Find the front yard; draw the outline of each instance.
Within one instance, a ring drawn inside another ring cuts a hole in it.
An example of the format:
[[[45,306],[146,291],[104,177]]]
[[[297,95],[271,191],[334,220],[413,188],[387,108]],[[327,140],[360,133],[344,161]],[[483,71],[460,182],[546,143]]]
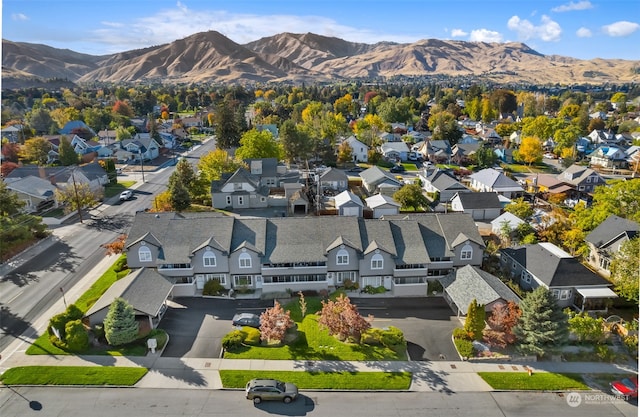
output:
[[[306,300],[309,313],[302,317],[297,299],[284,306],[284,310],[289,310],[297,328],[289,333],[284,344],[276,346],[243,344],[242,346],[231,351],[225,351],[224,359],[264,359],[287,360],[325,360],[358,361],[407,360],[407,352],[406,342],[391,347],[370,343],[350,343],[340,341],[326,330],[321,328],[318,323],[319,315],[315,313],[321,310],[320,297],[307,297]],[[371,341],[371,338],[363,337],[365,341]],[[338,293],[333,293],[332,299],[336,297]]]

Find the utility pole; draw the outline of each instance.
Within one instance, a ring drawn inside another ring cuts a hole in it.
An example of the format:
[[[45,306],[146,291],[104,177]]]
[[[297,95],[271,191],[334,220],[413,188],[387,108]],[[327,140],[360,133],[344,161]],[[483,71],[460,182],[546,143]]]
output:
[[[143,160],[142,151],[140,147],[138,150],[139,154],[141,167],[142,177],[142,182],[145,183],[144,173],[144,169]]]
[[[71,174],[73,183],[74,191],[76,202],[80,223],[83,223],[83,220],[81,211],[82,209],[77,187],[75,176],[75,169],[71,171]]]

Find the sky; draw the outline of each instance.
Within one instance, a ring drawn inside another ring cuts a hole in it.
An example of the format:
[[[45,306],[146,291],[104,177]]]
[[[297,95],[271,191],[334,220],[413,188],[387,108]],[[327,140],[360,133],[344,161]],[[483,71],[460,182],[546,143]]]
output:
[[[38,43],[94,55],[103,55],[168,43],[199,32],[214,30],[241,44],[283,32],[316,34],[337,37],[348,41],[372,44],[381,41],[408,43],[430,38],[469,41],[498,42],[522,42],[543,55],[558,55],[584,59],[598,58],[640,60],[640,1],[636,0],[509,0],[340,0],[125,0],[2,0],[2,38],[18,42]]]

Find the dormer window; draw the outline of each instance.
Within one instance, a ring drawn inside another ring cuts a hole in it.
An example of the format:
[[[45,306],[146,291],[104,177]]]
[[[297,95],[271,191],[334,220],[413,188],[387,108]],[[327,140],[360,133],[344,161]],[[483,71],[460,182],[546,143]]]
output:
[[[371,261],[371,269],[383,269],[384,260],[381,254],[376,254],[372,256]]]
[[[251,260],[251,256],[247,253],[241,253],[239,257],[239,268],[251,268],[252,264]]]
[[[214,252],[210,250],[207,250],[203,255],[203,266],[208,267],[215,267],[216,265],[216,257]]]
[[[339,265],[348,265],[349,263],[349,253],[344,249],[340,249],[336,255],[336,264]]]
[[[142,262],[150,262],[154,259],[152,259],[152,255],[150,249],[145,245],[141,245],[138,251],[139,261]]]

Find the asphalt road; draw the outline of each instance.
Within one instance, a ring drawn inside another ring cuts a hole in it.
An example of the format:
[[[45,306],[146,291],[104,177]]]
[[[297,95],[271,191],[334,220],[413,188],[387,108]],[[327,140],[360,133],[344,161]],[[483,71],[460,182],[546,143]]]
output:
[[[34,321],[38,318],[67,293],[105,256],[105,249],[99,246],[114,240],[120,234],[127,233],[136,211],[152,206],[153,196],[164,191],[174,167],[168,166],[153,172],[145,171],[145,182],[137,185],[132,200],[121,202],[117,199],[106,201],[88,213],[84,213],[82,224],[77,218],[70,220],[67,224],[51,229],[58,241],[46,251],[26,261],[16,269],[0,277],[0,352],[16,339],[35,335]],[[209,140],[189,154],[189,158],[195,162],[203,154],[215,148],[215,140]],[[129,173],[129,179],[141,180],[141,173]],[[74,301],[69,297],[69,303]]]
[[[181,416],[200,417],[223,416],[264,416],[269,415],[334,417],[338,416],[363,417],[391,416],[414,417],[434,416],[459,417],[524,417],[555,416],[572,417],[637,416],[638,406],[620,401],[612,402],[605,398],[589,398],[582,394],[580,404],[574,407],[568,405],[566,396],[554,393],[501,392],[489,393],[461,393],[450,395],[439,393],[321,392],[301,391],[301,396],[290,404],[275,402],[266,402],[257,406],[245,399],[242,390],[192,390],[104,388],[12,387],[0,390],[0,415],[5,417],[53,416],[134,417]]]

